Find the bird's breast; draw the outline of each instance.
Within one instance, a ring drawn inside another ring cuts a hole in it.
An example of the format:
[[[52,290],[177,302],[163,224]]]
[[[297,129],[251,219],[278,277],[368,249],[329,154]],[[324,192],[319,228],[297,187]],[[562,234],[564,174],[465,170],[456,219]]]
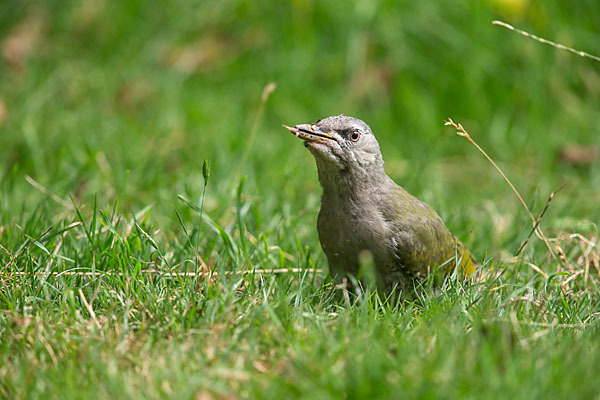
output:
[[[324,198],[319,213],[317,227],[321,244],[330,264],[334,268],[345,272],[356,273],[358,269],[360,253],[365,250],[371,251],[376,260],[386,256],[389,252],[387,223],[379,213],[375,207],[353,207],[351,202],[345,203],[346,207],[340,207],[338,202],[330,202]]]

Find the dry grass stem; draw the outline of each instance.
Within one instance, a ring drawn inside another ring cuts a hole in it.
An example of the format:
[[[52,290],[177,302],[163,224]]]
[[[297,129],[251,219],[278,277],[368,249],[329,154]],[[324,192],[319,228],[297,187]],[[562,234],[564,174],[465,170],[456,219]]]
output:
[[[449,120],[445,122],[445,126],[452,126],[458,135],[464,137],[482,153],[504,179],[515,194],[529,215],[532,222],[533,229],[538,237],[544,242],[553,259],[556,260],[557,258],[541,228],[538,221],[532,213],[520,194],[513,184],[500,168],[486,152],[472,139],[468,133],[460,123],[456,123],[450,118],[447,119]],[[544,212],[555,193],[562,189],[561,187],[551,194],[547,202],[545,207],[540,214],[540,219]]]
[[[10,258],[10,262],[4,266],[7,270],[8,269],[14,265],[14,262],[15,256],[0,243],[0,250],[4,251],[9,257]]]
[[[523,326],[538,327],[555,328],[578,329],[584,329],[587,325],[587,320],[584,322],[575,324],[561,323],[548,323],[532,321],[516,320],[511,320],[511,323]],[[483,322],[488,323],[506,323],[507,321],[502,319],[496,318],[490,319],[484,319]]]
[[[537,41],[544,44],[549,45],[558,49],[563,50],[582,57],[590,59],[595,61],[600,62],[600,57],[593,55],[583,51],[577,50],[555,42],[542,38],[519,29],[512,26],[504,22],[495,20],[491,23],[505,28],[511,30],[524,36]]]
[[[528,265],[535,271],[541,275],[546,279],[550,278],[549,277],[545,272],[535,265],[533,263],[527,262],[527,266]]]
[[[261,97],[261,103],[255,115],[246,146],[242,155],[239,162],[235,178],[233,181],[235,183],[239,182],[241,177],[242,169],[248,157],[258,130],[259,124],[262,118],[265,109],[266,103],[268,99],[277,86],[275,82],[269,82],[263,89]]]
[[[44,194],[48,196],[53,200],[60,204],[64,207],[69,209],[73,209],[73,205],[69,202],[52,193],[46,188],[28,175],[26,175],[25,178],[26,181],[35,188]]]
[[[81,288],[80,289],[79,287],[78,292],[83,303],[85,307],[89,313],[94,323],[98,329],[101,329],[101,326],[91,305],[87,300]]]
[[[251,275],[256,274],[261,275],[309,272],[318,274],[322,272],[322,269],[288,268],[281,268],[277,269],[261,269],[237,271],[226,271],[224,276],[237,275]],[[138,273],[141,275],[153,275],[163,277],[206,277],[210,276],[214,277],[219,276],[219,272],[204,271],[192,272],[167,272],[156,270],[143,270]],[[125,274],[121,272],[110,273],[105,271],[87,272],[89,271],[64,271],[62,272],[54,271],[50,273],[38,272],[33,272],[34,276],[68,276],[91,277],[101,275],[123,277]],[[32,274],[28,272],[19,271],[14,273],[17,276],[28,276]]]
[[[560,186],[548,196],[548,197],[544,206],[541,210],[537,217],[536,222],[532,230],[525,240],[522,243],[515,255],[518,256],[527,244],[532,234],[535,232],[537,237],[538,236],[541,240],[543,236],[540,235],[539,225],[552,200],[557,193],[565,187],[565,183]],[[546,242],[547,246],[549,244]]]
[[[596,237],[588,238],[579,233],[563,233],[554,238],[550,238],[549,241],[552,242],[564,264],[570,273],[578,276],[583,274],[583,279],[587,282],[593,277],[589,272],[595,270],[597,276],[600,276],[600,250],[597,245],[598,243]],[[580,253],[576,256],[573,256],[573,253]],[[572,281],[570,277],[566,280]]]

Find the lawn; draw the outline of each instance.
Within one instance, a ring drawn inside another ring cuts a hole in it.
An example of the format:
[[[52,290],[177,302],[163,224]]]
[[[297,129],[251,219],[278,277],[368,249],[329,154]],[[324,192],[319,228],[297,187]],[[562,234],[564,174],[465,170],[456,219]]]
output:
[[[600,250],[598,246],[600,211],[600,63],[540,43],[490,23],[497,19],[579,50],[600,55],[600,2],[594,0],[533,2],[525,0],[357,1],[320,1],[259,2],[244,0],[147,2],[136,0],[25,1],[3,0],[0,7],[0,398],[182,398],[186,399],[279,398],[596,398],[600,395]],[[369,122],[381,145],[387,173],[407,190],[430,204],[484,265],[482,279],[466,282],[451,275],[440,288],[425,287],[416,297],[389,303],[370,290],[345,294],[334,287],[315,230],[321,192],[313,157],[281,124],[306,123],[343,112]],[[533,233],[531,217],[500,174],[472,144],[443,123],[449,118],[459,122],[509,177],[542,229],[546,243]],[[564,185],[548,203],[549,194]]]

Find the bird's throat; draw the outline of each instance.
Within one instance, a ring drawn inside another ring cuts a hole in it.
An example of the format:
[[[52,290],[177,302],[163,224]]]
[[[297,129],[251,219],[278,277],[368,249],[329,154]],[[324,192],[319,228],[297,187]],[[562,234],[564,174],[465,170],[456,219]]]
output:
[[[385,173],[382,166],[374,165],[365,168],[361,167],[353,168],[336,168],[328,163],[324,165],[317,161],[319,181],[323,189],[324,196],[360,198],[364,196],[369,196],[376,192],[380,192],[386,188],[390,179]]]

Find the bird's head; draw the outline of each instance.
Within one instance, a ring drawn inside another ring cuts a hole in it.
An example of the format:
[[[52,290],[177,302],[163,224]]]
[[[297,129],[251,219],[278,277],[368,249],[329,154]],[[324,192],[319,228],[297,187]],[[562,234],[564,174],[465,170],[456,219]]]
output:
[[[369,126],[361,120],[347,116],[339,115],[322,119],[313,124],[301,124],[293,127],[283,126],[304,141],[304,145],[311,151],[316,160],[319,170],[325,169],[333,172],[334,170],[359,171],[378,170],[383,164],[379,145]]]

